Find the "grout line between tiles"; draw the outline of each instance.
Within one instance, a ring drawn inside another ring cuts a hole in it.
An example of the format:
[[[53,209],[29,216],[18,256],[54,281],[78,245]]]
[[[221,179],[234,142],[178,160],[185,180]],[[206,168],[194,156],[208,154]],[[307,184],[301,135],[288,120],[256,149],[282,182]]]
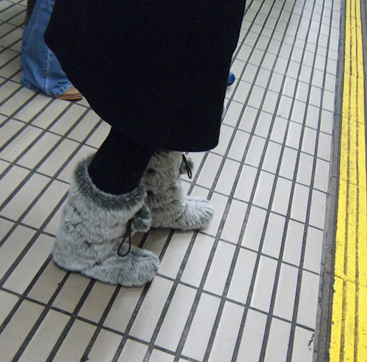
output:
[[[36,231],[34,235],[10,267],[0,280],[0,286],[3,286],[12,273],[16,268],[24,257],[34,244],[42,233],[43,230],[52,218],[62,204],[66,198],[66,194],[59,202],[53,211]],[[24,212],[18,222],[16,222],[2,240],[0,244],[0,248],[5,243],[13,232],[19,225],[19,221],[25,217],[26,215]]]
[[[294,346],[294,338],[296,326],[299,307],[301,289],[302,281],[302,277],[303,267],[306,249],[306,234],[302,245],[301,256],[301,262],[299,271],[297,279],[297,285],[295,303],[295,307],[293,313],[291,329],[290,334],[290,340],[288,345],[287,358],[287,362],[291,362]],[[307,207],[308,211],[306,214],[306,225],[308,226],[309,221],[310,217],[310,212],[312,200],[312,195],[308,201],[308,205]],[[311,187],[313,187],[316,169],[316,159],[314,159],[313,169],[312,173],[311,182]],[[321,119],[322,101],[321,103],[319,112],[318,131],[321,126]],[[331,14],[333,11],[336,3],[332,2]],[[326,77],[324,72],[323,89],[325,86]],[[318,142],[315,143],[315,155],[317,152]],[[317,45],[319,44],[320,36],[319,32],[317,40]],[[330,36],[329,36],[327,49],[329,49],[330,43]],[[325,70],[328,57],[325,56]],[[324,12],[325,7],[322,7],[322,15]],[[331,25],[329,28],[329,35],[331,31]],[[330,187],[330,179],[327,186]],[[317,141],[318,141],[319,137],[317,132]],[[312,72],[314,71],[314,67],[312,67]]]
[[[97,327],[92,337],[85,350],[81,359],[82,360],[86,361],[88,360],[88,356],[92,349],[100,333],[103,328],[103,325],[111,309],[113,304],[116,300],[117,296],[122,288],[121,286],[117,286],[106,307],[97,325]]]
[[[36,172],[37,174],[37,169],[39,169],[48,158],[58,147],[67,137],[84,118],[88,112],[85,112],[77,121],[67,132],[66,134],[59,139],[56,143],[38,163],[31,169],[29,173],[24,179],[17,187],[0,206],[0,212],[10,202],[19,191]],[[14,165],[18,166],[17,163],[43,136],[47,133],[47,128],[16,158],[0,176],[0,181],[9,172]],[[51,177],[47,175],[50,180],[42,191],[30,206],[27,210],[29,211],[31,207],[33,207],[36,201],[46,192],[48,188],[61,172],[67,163],[65,163],[55,174],[55,175]],[[75,155],[91,136],[98,127],[100,123],[98,123],[87,136],[84,142],[80,143],[72,155]],[[52,127],[55,122],[54,122],[48,127]],[[23,127],[20,133],[27,127]],[[23,219],[25,215],[21,218]]]
[[[12,17],[8,18],[6,21],[2,21],[2,23],[8,23],[17,27],[17,28],[22,27],[23,27],[23,24],[17,26],[16,24],[11,23],[11,21],[18,17],[22,15],[25,17],[26,9],[24,8],[25,9],[21,11]],[[22,4],[17,3],[13,3],[13,5],[7,8],[0,12],[0,14],[5,11],[11,9],[13,7],[17,7]]]
[[[15,133],[6,143],[0,147],[0,152],[2,152],[7,147],[20,135],[30,126],[41,130],[41,134],[40,135],[42,136],[47,133],[53,133],[49,131],[52,127],[54,125],[61,119],[72,106],[72,104],[69,105],[64,109],[56,119],[46,128],[45,129],[38,127],[33,126],[32,124],[26,123],[22,121],[16,120],[24,124],[22,128]],[[19,159],[25,155],[27,151],[31,146],[35,144],[34,140],[29,147],[25,150],[12,162],[10,163],[12,164],[16,163]],[[13,118],[13,116],[7,116],[7,120],[2,124],[4,125],[8,122],[10,122]],[[70,133],[71,132],[68,132],[63,136],[66,137],[66,135]],[[1,176],[1,178],[3,178],[5,171]],[[41,137],[39,136],[38,135],[37,140]],[[14,114],[18,113],[18,109],[15,113]],[[58,134],[58,136],[62,136],[60,135]],[[35,116],[34,119],[36,118]]]
[[[2,219],[10,222],[17,225],[17,226],[21,226],[29,229],[34,231],[38,231],[39,229],[40,228],[36,227],[22,223],[2,215],[0,215],[0,219]],[[41,234],[44,235],[52,237],[55,237],[55,235],[46,231],[41,231]],[[3,240],[1,240],[0,244],[0,248],[2,246],[3,242]],[[5,237],[6,239],[10,235],[6,234]],[[52,215],[54,215],[53,213]]]
[[[31,297],[26,296],[33,287],[34,284],[30,287],[27,293],[20,294],[4,287],[0,287],[0,291],[6,292],[19,298],[21,303],[24,301],[34,303],[44,308],[54,311],[83,322],[95,327],[98,329],[107,331],[128,339],[133,338],[138,341],[143,341],[143,340],[137,337],[129,336],[126,332],[122,332],[113,328],[101,324],[102,317],[99,323],[78,315],[73,312],[69,312],[58,307],[52,305],[53,302],[57,297],[62,288],[72,273],[68,272],[67,271],[54,294],[47,303],[45,303]],[[245,308],[246,304],[237,301],[226,297],[226,301]],[[203,290],[203,294],[219,299],[222,297],[209,291]],[[249,309],[258,313],[265,315],[268,313],[255,307],[250,306]],[[312,332],[315,330],[298,322],[296,326]],[[39,274],[41,275],[52,259],[48,259],[40,269]],[[286,323],[291,324],[291,321],[275,315],[273,317],[278,320]],[[199,288],[186,283],[179,282],[179,284],[195,290]],[[19,306],[15,306],[7,318],[11,319],[16,312]],[[171,282],[175,279],[162,275],[158,276]],[[113,304],[115,300],[113,296],[107,305]],[[167,350],[163,347],[154,344],[153,348],[161,348]],[[145,341],[144,341],[147,346],[151,343]],[[174,355],[175,351],[169,351]],[[119,289],[118,285],[115,289]]]
[[[54,358],[58,352],[67,335],[74,323],[76,319],[77,314],[78,314],[87,298],[93,287],[96,282],[97,281],[92,279],[89,283],[78,303],[74,310],[72,314],[72,316],[69,320],[54,346],[52,350],[47,358],[46,362],[51,362]]]
[[[162,311],[152,336],[149,343],[149,347],[144,358],[143,362],[148,362],[151,356],[152,351],[159,332],[168,311],[168,309],[179,284],[181,284],[181,278],[188,260],[195,241],[199,231],[194,232],[189,244],[188,248],[178,271],[175,279],[171,281],[174,282],[173,283],[165,304]],[[169,246],[168,245],[170,239],[169,237],[165,245]],[[170,235],[173,233],[171,231]]]
[[[4,83],[2,85],[9,83],[13,83],[19,85],[19,87],[10,94],[9,94],[7,98],[0,102],[0,107],[6,103],[9,99],[15,96],[22,91],[22,87],[19,83],[14,81],[11,79],[6,79]],[[1,108],[0,111],[0,115],[2,115],[8,118],[7,122],[8,121],[10,120],[12,116],[22,109],[33,100],[38,96],[35,92],[28,100],[18,107],[16,111],[11,115],[10,116],[3,113],[1,113]],[[14,59],[12,59],[6,64],[2,67],[0,69],[11,63]],[[22,71],[19,70],[11,76],[13,77]],[[5,121],[4,124],[6,123]]]
[[[4,330],[23,302],[26,298],[27,295],[33,287],[35,283],[36,278],[33,279],[35,280],[31,282],[24,293],[22,294],[16,293],[1,286],[0,285],[0,289],[17,296],[19,299],[17,303],[14,306],[11,311],[0,326],[0,335]],[[44,263],[36,275],[40,276],[46,268],[49,263],[51,259],[50,256]]]
[[[68,277],[68,274],[66,274],[62,281],[59,284],[57,289],[46,305],[42,304],[44,308],[42,312],[30,331],[20,347],[11,362],[17,362],[24,352],[33,337],[46,317],[49,311],[50,311],[50,307],[56,298],[63,285],[64,285]],[[23,295],[19,301],[17,307],[18,308],[14,307],[12,313],[15,314],[15,313],[23,302],[25,300],[29,299]],[[46,261],[43,266],[40,270],[38,274],[41,275],[51,261],[51,256]],[[32,289],[28,288],[28,292]]]
[[[53,213],[51,213],[41,226],[39,229],[27,227],[36,231],[34,235],[22,251],[14,262],[9,268],[0,281],[0,288],[3,288],[4,284],[23,258],[39,237],[39,236],[43,234],[48,235],[42,231],[53,216],[57,209],[55,209]],[[23,294],[23,297],[27,295],[39,278],[51,259],[51,257],[49,257],[29,284],[27,288]],[[20,224],[16,222],[2,240],[0,246],[1,247],[13,232]],[[6,319],[0,327],[0,335],[10,320]],[[14,313],[19,308],[20,304],[16,307],[18,308],[14,309]]]
[[[281,246],[279,259],[275,275],[274,287],[268,315],[265,328],[265,336],[261,350],[260,358],[265,358],[266,348],[270,332],[271,321],[275,305],[275,302],[278,284],[280,279],[281,261],[283,257],[285,244],[282,244]],[[304,237],[300,261],[295,299],[295,309],[299,310],[297,308],[300,296],[301,281],[303,270],[305,247],[307,232],[309,225],[308,221],[310,216],[311,197],[309,197],[308,205],[306,215],[306,219],[304,231]],[[290,335],[290,341],[288,345],[287,361],[291,361],[294,342],[295,324],[294,317]],[[313,185],[315,174],[317,157],[313,157],[313,163],[310,190],[313,189]],[[287,232],[291,209],[292,204],[290,202],[288,210],[285,227],[283,233],[283,239]],[[296,179],[299,166],[300,151],[298,151],[297,159],[295,163],[296,164],[295,177]],[[318,133],[316,134],[315,151],[315,156],[318,144]],[[306,105],[308,103],[311,91],[311,86],[308,90]],[[300,139],[304,141],[304,127],[303,125]],[[293,183],[291,193],[292,196],[294,192],[295,183]],[[320,125],[321,108],[319,111],[319,120],[318,124]],[[306,111],[303,124],[304,126],[307,114],[307,110]],[[305,49],[304,47],[302,58],[300,59],[304,59]],[[314,68],[312,66],[312,74]],[[299,72],[300,75],[301,68]]]
[[[56,134],[54,135],[63,136],[62,138],[66,138],[71,132],[85,117],[88,113],[87,109],[82,115],[64,135],[61,135],[49,130],[57,123],[58,123],[61,118],[72,108],[73,104],[69,104],[60,114],[58,117],[45,128],[40,127],[32,125],[32,124],[17,120],[25,125],[15,134],[0,148],[0,152],[5,149],[20,135],[29,127],[33,127],[41,130],[40,135],[12,162],[15,163],[27,153],[31,147],[33,147],[38,141],[43,136],[47,133]],[[4,124],[11,121],[19,110],[19,108],[13,115],[8,117],[8,120]],[[35,116],[33,119],[37,118]]]
[[[235,251],[223,294],[225,296],[227,295],[239,253],[241,249],[240,243],[243,238],[246,229],[246,225],[252,206],[252,201],[255,195],[263,162],[264,162],[266,150],[269,142],[269,138],[274,124],[274,116],[268,132],[260,163],[257,168],[257,175],[255,179],[256,180],[249,201],[244,223],[241,230],[238,244]],[[257,257],[254,268],[253,275],[250,285],[244,312],[244,317],[246,319],[247,311],[250,307],[252,294],[261,257],[263,255],[262,250],[265,234],[267,228],[273,196],[275,191],[276,182],[274,181],[271,199],[270,200],[265,219],[264,226],[259,246],[257,253]],[[212,333],[205,353],[204,360],[205,361],[209,360],[210,353],[215,339],[217,327],[218,329],[225,303],[225,299],[223,297],[219,308]],[[240,342],[241,329],[245,323],[245,319],[243,319],[241,325],[239,333],[232,356],[232,361],[236,360],[238,355]],[[258,116],[253,126],[253,134],[259,122],[259,116],[266,96],[265,92],[258,111]],[[280,156],[278,168],[276,175],[279,171],[281,162],[281,158]],[[268,84],[265,88],[267,89],[271,81],[271,77],[269,75]],[[257,72],[254,79],[254,83],[256,83],[256,79],[259,73]],[[242,161],[244,165],[245,163],[246,152]],[[235,179],[238,183],[239,176]],[[238,170],[240,175],[242,170]],[[261,67],[260,63],[259,70]]]
[[[147,283],[144,287],[142,292],[136,305],[133,312],[128,324],[125,330],[125,335],[119,345],[111,362],[117,362],[127,341],[132,336],[129,336],[131,329],[134,323],[146,296],[150,287],[151,283]]]
[[[243,331],[244,326],[245,322],[244,318],[241,324],[242,327],[239,334],[235,351],[235,353],[232,360],[234,360],[237,358],[239,345]],[[267,342],[268,336],[265,332],[262,349],[261,356],[260,358],[264,358],[265,353],[265,349]],[[286,219],[286,224],[288,223],[290,218],[289,216],[289,212],[288,211],[288,216]],[[284,145],[280,156],[280,161],[282,158],[283,153],[284,149]],[[291,191],[290,200],[292,199],[294,191]],[[253,286],[256,278],[253,278],[251,285]],[[276,175],[276,180],[279,172],[279,166],[278,164],[278,169]],[[261,252],[262,245],[262,241],[259,248],[259,252]],[[294,190],[295,184],[295,179],[292,185],[293,190]],[[285,224],[284,233],[285,233],[287,229],[287,227]],[[261,239],[263,242],[264,233],[263,231],[263,235]],[[249,296],[251,296],[251,289],[250,287]],[[251,303],[250,302],[249,298],[246,304],[247,304]],[[284,84],[284,80],[283,78],[283,83],[281,88],[283,88]],[[272,194],[274,197],[274,188]],[[279,264],[281,263],[281,259],[279,259]],[[295,178],[297,174],[295,171],[295,175],[294,178]],[[277,110],[277,108],[279,104],[279,102],[276,107]],[[268,218],[269,213],[266,217]],[[287,131],[288,133],[288,127],[287,129],[286,133]],[[289,210],[290,208],[292,206],[289,206]],[[274,113],[276,114],[276,110]],[[277,51],[280,51],[280,47],[279,50]],[[284,35],[283,38],[284,40]],[[296,87],[295,90],[296,92]],[[273,302],[274,304],[274,299]],[[279,274],[279,270],[278,273]],[[279,279],[279,275],[278,276]]]

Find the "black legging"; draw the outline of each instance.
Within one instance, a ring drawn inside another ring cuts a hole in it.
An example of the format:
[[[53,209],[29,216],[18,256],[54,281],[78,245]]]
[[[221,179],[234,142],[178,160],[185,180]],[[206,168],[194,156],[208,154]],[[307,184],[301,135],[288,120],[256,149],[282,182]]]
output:
[[[140,145],[112,128],[108,136],[94,157],[88,169],[92,181],[97,188],[108,193],[117,195],[126,193],[131,191],[137,187],[151,157],[155,151],[154,149]]]

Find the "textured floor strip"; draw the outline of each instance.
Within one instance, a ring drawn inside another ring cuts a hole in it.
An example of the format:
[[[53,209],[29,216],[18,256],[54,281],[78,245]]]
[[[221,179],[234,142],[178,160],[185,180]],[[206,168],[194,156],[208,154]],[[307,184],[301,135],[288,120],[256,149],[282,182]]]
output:
[[[330,362],[367,361],[367,267],[365,261],[367,257],[367,237],[366,222],[367,218],[366,177],[365,106],[363,56],[363,42],[362,37],[360,0],[347,0],[346,5],[346,24],[344,80],[342,122],[340,160],[340,173],[338,207],[338,216],[336,238],[335,273],[330,352]]]

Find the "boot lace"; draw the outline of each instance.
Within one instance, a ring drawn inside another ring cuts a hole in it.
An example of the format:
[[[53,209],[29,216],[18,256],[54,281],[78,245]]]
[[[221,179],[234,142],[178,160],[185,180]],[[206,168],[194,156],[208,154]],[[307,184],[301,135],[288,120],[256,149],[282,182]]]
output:
[[[124,257],[128,255],[130,253],[132,244],[131,245],[132,227],[132,219],[128,221],[126,230],[122,240],[117,251],[118,256],[120,257]],[[128,240],[128,248],[127,252],[123,253],[122,251],[123,245],[125,242],[127,238]]]
[[[188,177],[190,178],[188,179],[192,179],[192,170],[190,166],[188,161],[187,160],[186,156],[183,154],[182,153],[182,158],[185,164]]]

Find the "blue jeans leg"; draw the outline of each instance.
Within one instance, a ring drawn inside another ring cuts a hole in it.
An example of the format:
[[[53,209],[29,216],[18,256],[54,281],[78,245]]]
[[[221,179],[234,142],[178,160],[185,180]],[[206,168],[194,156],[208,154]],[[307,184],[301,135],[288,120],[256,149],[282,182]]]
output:
[[[54,53],[49,49],[44,40],[44,34],[49,22],[54,4],[55,0],[38,0],[36,4],[29,22],[23,33],[23,39],[21,55],[21,66],[24,72],[21,81],[22,85],[34,91],[40,91],[45,94],[52,97],[57,97],[69,89],[72,85],[63,71]]]

